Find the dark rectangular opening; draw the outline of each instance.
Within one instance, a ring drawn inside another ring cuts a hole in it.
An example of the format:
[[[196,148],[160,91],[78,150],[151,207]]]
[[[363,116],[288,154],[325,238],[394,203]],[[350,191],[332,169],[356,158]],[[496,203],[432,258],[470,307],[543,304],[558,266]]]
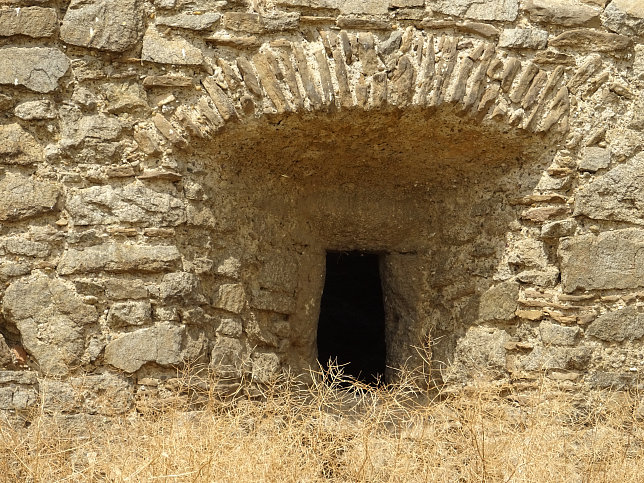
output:
[[[326,259],[326,277],[322,296],[317,338],[318,360],[326,370],[330,361],[344,366],[344,372],[365,383],[374,384],[383,383],[386,363],[385,324],[384,305],[379,266],[379,255],[370,253],[358,252],[328,252]]]

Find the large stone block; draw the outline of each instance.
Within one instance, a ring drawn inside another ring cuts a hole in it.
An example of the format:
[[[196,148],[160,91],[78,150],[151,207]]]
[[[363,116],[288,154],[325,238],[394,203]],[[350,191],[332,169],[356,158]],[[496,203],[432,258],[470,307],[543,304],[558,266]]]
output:
[[[185,327],[177,326],[167,323],[162,323],[157,326],[138,330],[120,336],[109,343],[105,349],[105,362],[119,369],[129,372],[134,372],[147,362],[155,362],[161,365],[176,365],[188,360],[194,360],[200,356],[205,346],[205,337],[197,331],[189,331]]]
[[[76,273],[106,271],[111,272],[124,272],[131,271],[154,272],[167,271],[175,269],[180,265],[181,257],[179,252],[175,246],[119,243],[114,242],[90,247],[77,249],[73,248],[67,250],[63,255],[58,266],[58,272],[63,275],[67,275]]]
[[[561,262],[562,285],[565,292],[570,293],[580,289],[586,290],[603,289],[630,289],[644,286],[644,229],[629,228],[601,233],[598,235],[586,234],[563,239],[560,244],[558,252]]]
[[[44,160],[43,149],[31,134],[26,131],[18,124],[0,125],[0,163],[4,164],[19,165],[27,165],[41,162]]]
[[[63,41],[70,44],[104,50],[120,52],[132,47],[138,40],[140,36],[143,22],[143,9],[139,0],[72,0],[67,10],[60,30],[60,34]]]
[[[547,31],[538,29],[505,29],[501,34],[499,41],[499,47],[540,49],[544,48],[547,44],[548,35]]]
[[[616,32],[625,35],[644,35],[644,3],[640,0],[613,0],[606,8],[601,16],[603,25]]]
[[[525,9],[529,14],[531,20],[546,23],[551,23],[568,26],[580,25],[598,19],[601,11],[600,8],[582,3],[576,0],[528,0],[525,5]]]
[[[585,185],[581,186],[575,197],[575,206],[574,215],[600,220],[623,221],[639,224],[644,224],[644,152],[625,163],[620,164]]]
[[[518,14],[518,0],[427,0],[426,4],[431,10],[449,15],[458,16],[483,20],[514,21]]]
[[[21,85],[36,92],[47,93],[57,89],[60,78],[64,76],[70,66],[70,62],[66,55],[56,48],[34,47],[5,47],[0,50],[0,84]]]
[[[146,32],[143,39],[143,44],[141,58],[146,61],[165,64],[188,65],[197,65],[201,64],[203,60],[203,56],[200,50],[195,47],[184,38],[176,36],[172,38],[166,38],[160,35],[155,28],[149,27]]]
[[[621,342],[625,340],[635,340],[644,337],[644,314],[638,311],[636,307],[630,306],[622,309],[606,313],[600,316],[591,323],[586,330],[586,335],[591,336],[609,342]]]
[[[137,181],[124,186],[113,187],[109,185],[95,186],[88,188],[71,190],[66,204],[66,208],[75,224],[80,226],[112,224],[125,222],[134,224],[143,223],[147,225],[175,226],[185,222],[186,218],[184,205],[181,200],[170,194],[161,192],[148,188],[144,183]]]
[[[29,277],[15,281],[7,288],[3,301],[3,314],[9,321],[14,323],[20,332],[23,346],[35,359],[45,374],[60,375],[67,374],[74,366],[78,365],[85,348],[83,326],[97,322],[98,315],[95,307],[86,303],[76,292],[73,284],[54,278],[50,278],[44,274],[38,272]]]
[[[12,173],[7,173],[0,181],[0,221],[14,221],[56,211],[58,210],[58,201],[61,194],[59,183],[36,179],[24,175]]]
[[[479,306],[479,319],[483,321],[507,321],[513,319],[517,308],[520,285],[517,281],[510,280],[499,284],[491,288],[482,294]]]
[[[36,38],[53,36],[58,31],[58,20],[56,10],[52,8],[35,7],[12,8],[4,7],[0,8],[0,36],[4,36],[23,35]]]

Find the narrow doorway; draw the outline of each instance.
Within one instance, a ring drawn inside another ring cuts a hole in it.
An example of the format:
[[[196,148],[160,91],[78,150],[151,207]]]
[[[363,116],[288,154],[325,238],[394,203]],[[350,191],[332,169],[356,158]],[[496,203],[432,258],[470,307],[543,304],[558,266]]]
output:
[[[385,316],[378,255],[361,252],[328,252],[326,259],[326,277],[322,296],[317,336],[318,360],[326,370],[330,360],[344,366],[344,372],[368,384],[384,383],[386,351],[385,336]]]

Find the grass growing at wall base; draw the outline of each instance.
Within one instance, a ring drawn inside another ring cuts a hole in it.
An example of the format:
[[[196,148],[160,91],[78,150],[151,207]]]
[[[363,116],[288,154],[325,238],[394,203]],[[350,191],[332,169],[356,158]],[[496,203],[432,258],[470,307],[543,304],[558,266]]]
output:
[[[140,400],[135,411],[114,417],[72,418],[36,410],[30,417],[30,427],[18,429],[0,421],[0,481],[54,482],[58,481],[171,482],[234,482],[393,481],[397,482],[472,481],[552,482],[641,481],[644,477],[644,421],[638,417],[639,400],[636,394],[599,392],[569,392],[546,380],[530,389],[517,390],[510,384],[479,380],[457,391],[418,394],[404,377],[394,386],[376,388],[349,381],[334,367],[328,374],[318,377],[313,385],[305,386],[287,375],[265,387],[260,397],[221,398],[207,391],[185,395],[189,381],[161,406],[150,400]],[[199,398],[200,409],[194,410],[195,398]]]

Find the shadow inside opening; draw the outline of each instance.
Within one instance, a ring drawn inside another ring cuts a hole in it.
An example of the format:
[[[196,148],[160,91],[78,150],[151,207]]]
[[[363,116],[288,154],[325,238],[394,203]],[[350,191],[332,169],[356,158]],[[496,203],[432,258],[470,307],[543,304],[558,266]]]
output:
[[[378,255],[362,252],[328,252],[326,259],[326,277],[322,296],[317,336],[318,359],[324,368],[328,369],[329,361],[343,366],[343,372],[365,383],[375,385],[384,383],[386,359],[385,326],[385,315]]]

